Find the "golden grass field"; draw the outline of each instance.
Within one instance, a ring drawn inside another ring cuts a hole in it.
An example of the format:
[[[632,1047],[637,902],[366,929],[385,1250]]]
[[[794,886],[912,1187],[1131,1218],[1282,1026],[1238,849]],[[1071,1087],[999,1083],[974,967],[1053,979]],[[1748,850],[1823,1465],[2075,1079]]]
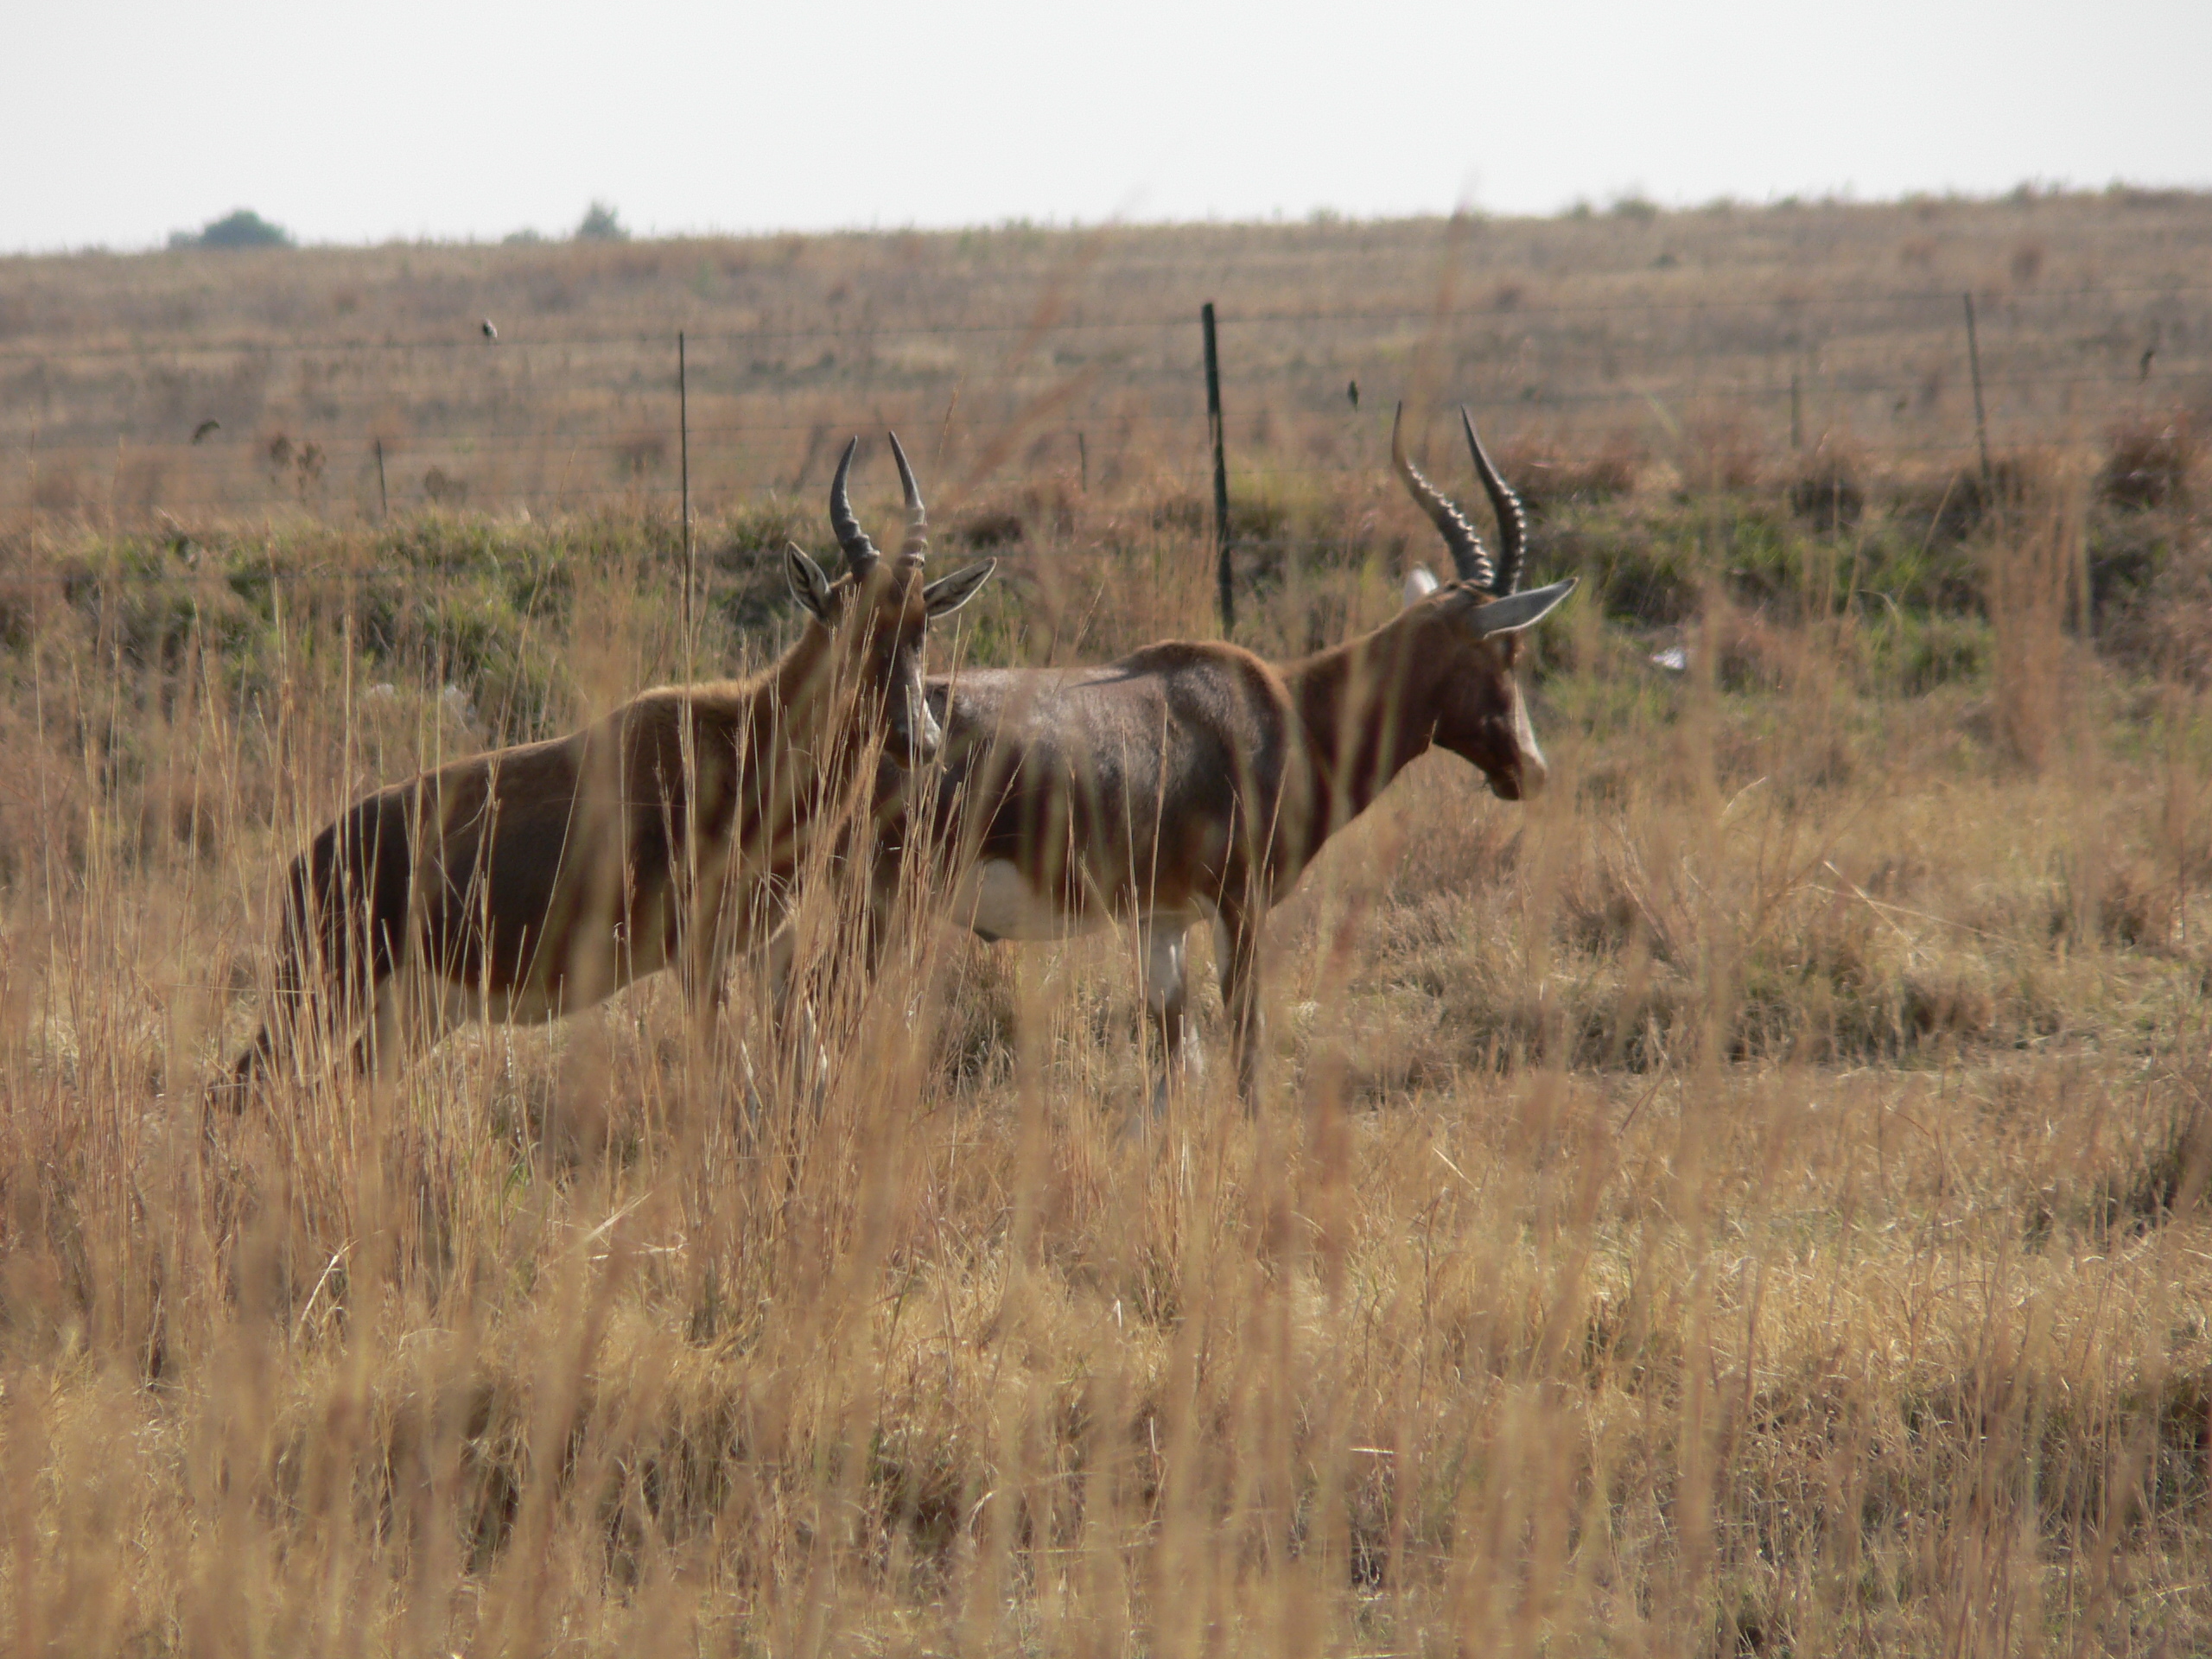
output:
[[[1256,1114],[1236,1107],[1209,989],[1210,1080],[1149,1125],[1130,946],[1114,936],[1020,949],[912,930],[875,986],[811,963],[824,1071],[772,1041],[749,968],[732,990],[733,1046],[695,1052],[671,983],[649,983],[550,1031],[467,1030],[383,1087],[318,1082],[207,1115],[202,1093],[251,1031],[286,860],[350,798],[443,756],[564,728],[681,669],[680,537],[661,488],[566,514],[283,499],[194,512],[23,493],[0,548],[0,1616],[19,1650],[111,1653],[2189,1653],[2212,1644],[2212,592],[2198,381],[2157,379],[2107,418],[2003,428],[1995,475],[1859,430],[1799,456],[1758,410],[1730,410],[1753,465],[1699,471],[1691,439],[1644,426],[1599,467],[1606,423],[1500,415],[1541,507],[1530,578],[1586,575],[1523,667],[1554,786],[1526,807],[1496,803],[1457,760],[1423,760],[1332,848],[1270,928],[1268,1084]],[[942,563],[997,542],[1003,578],[931,645],[932,662],[1083,660],[1213,627],[1210,541],[1169,413],[1087,491],[1027,452],[1039,393],[1018,363],[937,420]],[[1645,242],[1693,248],[1726,292],[1894,281],[1901,235],[1934,237],[1938,284],[2001,281],[2031,233],[2045,283],[2140,277],[2212,226],[2205,205],[2101,198],[1481,225],[1466,239],[1545,248],[1561,292],[1677,281]],[[1445,226],[1145,232],[978,233],[1007,264],[963,289],[950,237],[795,243],[887,308],[911,256],[970,321],[1029,317],[1077,276],[1134,307],[1205,286],[1228,308],[1365,302],[1434,304]],[[621,261],[686,271],[696,247],[310,251],[187,304],[203,255],[0,264],[0,317],[60,385],[71,342],[287,327],[350,283],[362,332],[424,322],[392,268],[554,274],[629,325]],[[1245,644],[1291,653],[1382,620],[1429,534],[1382,463],[1389,370],[1332,460],[1238,473]],[[767,549],[829,539],[795,445],[775,494],[708,491],[698,662],[757,664],[792,626]],[[1475,395],[1408,324],[1426,402]],[[872,403],[791,391],[792,428]],[[1798,213],[1839,230],[1760,262]],[[1664,321],[1629,308],[1610,324],[1677,351]],[[1432,475],[1469,488],[1438,421]],[[824,869],[807,903],[825,924],[844,895]],[[1956,439],[1956,384],[1927,418]]]
[[[1577,218],[1045,230],[1020,224],[967,232],[679,241],[63,256],[0,261],[0,524],[33,513],[143,527],[158,516],[277,512],[353,524],[428,505],[555,514],[671,500],[678,483],[675,334],[687,331],[694,497],[707,509],[741,507],[771,488],[812,499],[847,431],[892,423],[954,496],[1012,478],[1067,475],[1109,490],[1177,474],[1203,483],[1199,305],[1217,302],[1231,461],[1253,489],[1367,478],[1393,401],[1474,404],[1494,443],[1533,460],[1644,451],[1689,477],[1739,478],[1789,456],[1794,380],[1799,448],[1829,441],[1928,470],[1967,459],[1975,439],[1961,296],[1975,295],[1990,425],[1997,444],[2095,442],[2111,422],[2212,398],[2212,196],[2116,189],[2105,194],[1657,212],[1633,200]]]

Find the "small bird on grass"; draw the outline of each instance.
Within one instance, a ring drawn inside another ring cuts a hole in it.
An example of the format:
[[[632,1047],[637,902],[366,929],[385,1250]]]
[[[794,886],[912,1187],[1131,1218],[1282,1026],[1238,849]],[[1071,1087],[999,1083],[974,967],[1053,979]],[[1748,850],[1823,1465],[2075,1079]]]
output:
[[[213,418],[207,418],[200,422],[194,430],[190,441],[192,444],[198,444],[213,433],[220,429],[219,421]]]
[[[480,329],[483,335],[487,340],[497,340],[498,332],[493,321],[487,317],[480,321]]]
[[[1350,406],[1353,410],[1357,410],[1359,405],[1359,388],[1356,378],[1348,381],[1346,394]]]
[[[2152,370],[2157,347],[2153,346],[2145,348],[2140,358],[2139,366],[2139,381],[2146,381]]]

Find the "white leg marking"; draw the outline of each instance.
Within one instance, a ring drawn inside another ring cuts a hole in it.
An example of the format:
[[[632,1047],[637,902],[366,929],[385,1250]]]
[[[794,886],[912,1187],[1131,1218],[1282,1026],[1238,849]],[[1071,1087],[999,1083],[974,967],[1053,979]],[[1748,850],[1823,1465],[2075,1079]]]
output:
[[[1146,916],[1138,925],[1142,954],[1141,980],[1147,1008],[1157,1014],[1184,1001],[1188,921],[1185,918]]]
[[[1160,913],[1140,917],[1137,925],[1141,958],[1141,985],[1146,1008],[1160,1034],[1165,1067],[1154,1091],[1154,1111],[1164,1109],[1171,1075],[1179,1070],[1184,1082],[1196,1084],[1204,1074],[1203,1050],[1193,1032],[1188,1006],[1186,974],[1188,931],[1196,918],[1182,913]]]

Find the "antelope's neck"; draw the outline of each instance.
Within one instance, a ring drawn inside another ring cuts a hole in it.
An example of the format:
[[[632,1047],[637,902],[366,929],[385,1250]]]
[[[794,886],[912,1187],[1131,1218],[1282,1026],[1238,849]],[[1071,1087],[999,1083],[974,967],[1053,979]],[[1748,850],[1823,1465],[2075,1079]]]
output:
[[[857,673],[841,656],[836,639],[817,624],[810,624],[772,672],[766,696],[755,709],[751,747],[778,811],[783,817],[809,812],[855,773],[867,743]]]
[[[778,663],[771,676],[766,735],[779,747],[827,760],[829,742],[841,722],[850,719],[849,687],[841,683],[850,677],[840,675],[835,637],[818,622],[810,621],[798,639]]]
[[[1422,661],[1416,631],[1402,618],[1342,645],[1300,660],[1283,671],[1300,715],[1314,787],[1313,848],[1363,811],[1405,766],[1430,747],[1434,724],[1432,664]]]

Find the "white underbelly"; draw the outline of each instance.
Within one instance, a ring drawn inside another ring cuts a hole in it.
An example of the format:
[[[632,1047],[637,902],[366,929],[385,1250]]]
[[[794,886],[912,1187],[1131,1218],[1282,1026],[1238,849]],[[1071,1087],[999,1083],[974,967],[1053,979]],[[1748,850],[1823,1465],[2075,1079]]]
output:
[[[1017,940],[1051,940],[1095,931],[1105,925],[1105,918],[1069,917],[1030,886],[1014,862],[992,858],[976,864],[963,875],[956,893],[950,914],[953,919],[990,938]]]

